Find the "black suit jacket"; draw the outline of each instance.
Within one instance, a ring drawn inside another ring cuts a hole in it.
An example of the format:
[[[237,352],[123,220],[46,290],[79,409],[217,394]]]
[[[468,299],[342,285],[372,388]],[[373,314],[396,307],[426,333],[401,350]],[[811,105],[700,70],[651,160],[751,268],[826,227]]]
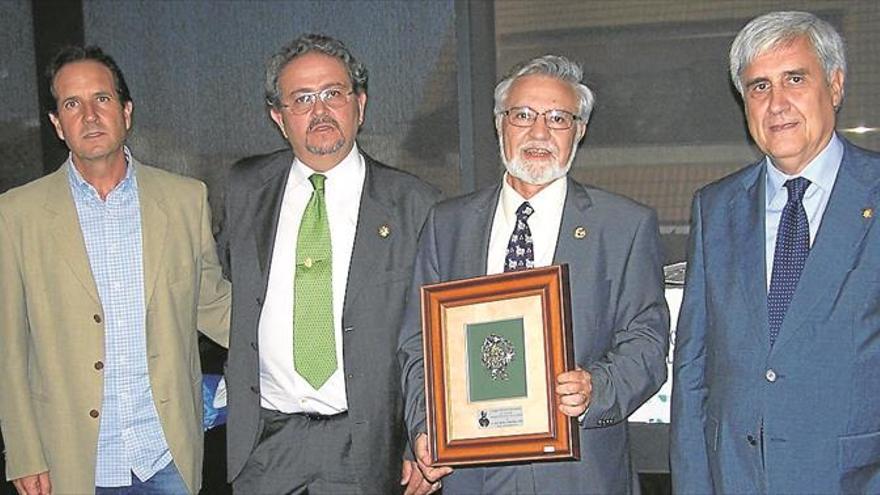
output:
[[[395,355],[405,300],[409,288],[418,235],[430,207],[439,197],[439,192],[412,175],[386,166],[365,155],[366,171],[343,311],[343,343],[349,418],[352,424],[352,459],[356,468],[354,475],[366,493],[394,493],[399,491],[399,474],[405,443],[399,368]],[[269,269],[282,199],[293,159],[292,152],[286,150],[238,162],[230,172],[218,252],[226,275],[233,283],[232,323],[227,378],[229,402],[228,441],[228,474],[230,482],[240,473],[259,437],[260,392],[259,373],[258,323],[267,287]],[[380,226],[389,226],[390,234],[384,237],[379,235]]]

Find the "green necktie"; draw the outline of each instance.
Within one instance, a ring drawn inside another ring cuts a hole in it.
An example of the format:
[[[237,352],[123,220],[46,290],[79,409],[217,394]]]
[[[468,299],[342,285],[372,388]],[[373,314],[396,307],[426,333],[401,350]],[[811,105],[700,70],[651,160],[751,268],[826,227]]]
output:
[[[296,265],[294,295],[294,363],[296,371],[317,390],[324,384],[337,368],[332,306],[332,263],[331,240],[324,195],[325,175],[313,174],[309,178],[314,190],[303,214],[299,230],[296,249]]]

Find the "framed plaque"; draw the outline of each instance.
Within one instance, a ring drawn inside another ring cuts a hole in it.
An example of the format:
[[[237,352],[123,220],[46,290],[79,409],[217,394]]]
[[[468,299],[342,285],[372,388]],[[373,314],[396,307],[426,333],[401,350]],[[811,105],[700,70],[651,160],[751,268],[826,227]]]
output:
[[[579,459],[579,446],[576,420],[559,411],[555,391],[556,375],[574,368],[567,265],[546,267],[422,286],[422,326],[425,357],[426,394],[429,444],[435,465],[454,466],[532,460]]]

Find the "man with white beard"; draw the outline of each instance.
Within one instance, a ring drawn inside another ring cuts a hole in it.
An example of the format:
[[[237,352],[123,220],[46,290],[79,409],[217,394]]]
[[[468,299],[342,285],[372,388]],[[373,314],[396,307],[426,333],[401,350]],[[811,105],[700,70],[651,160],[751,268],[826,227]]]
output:
[[[661,386],[666,378],[669,316],[663,293],[662,257],[655,211],[626,198],[578,183],[567,176],[579,142],[584,137],[594,98],[591,90],[581,82],[581,67],[563,57],[548,55],[519,64],[495,88],[495,121],[506,172],[499,184],[434,206],[421,233],[412,284],[398,350],[406,402],[406,420],[419,468],[436,489],[443,483],[444,494],[475,493],[631,493],[638,483],[630,462],[626,418]],[[559,410],[579,420],[581,460],[462,468],[432,467],[427,446],[419,288],[425,284],[563,263],[568,264],[569,272],[576,369],[558,375],[555,388]]]

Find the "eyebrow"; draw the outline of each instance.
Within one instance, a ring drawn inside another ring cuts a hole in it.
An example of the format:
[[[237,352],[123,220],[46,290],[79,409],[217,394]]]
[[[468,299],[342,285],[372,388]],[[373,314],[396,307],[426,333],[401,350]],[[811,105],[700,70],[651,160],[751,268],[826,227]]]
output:
[[[795,69],[787,70],[782,73],[784,77],[789,77],[795,75],[800,76],[804,76],[810,73],[806,68],[797,68]],[[750,88],[759,83],[766,82],[770,82],[770,78],[765,76],[759,76],[746,81],[745,87]]]
[[[296,95],[306,93],[313,93],[320,92],[327,89],[334,88],[342,87],[346,87],[346,84],[342,82],[332,82],[318,88],[306,87],[292,90],[287,94],[292,95]]]

